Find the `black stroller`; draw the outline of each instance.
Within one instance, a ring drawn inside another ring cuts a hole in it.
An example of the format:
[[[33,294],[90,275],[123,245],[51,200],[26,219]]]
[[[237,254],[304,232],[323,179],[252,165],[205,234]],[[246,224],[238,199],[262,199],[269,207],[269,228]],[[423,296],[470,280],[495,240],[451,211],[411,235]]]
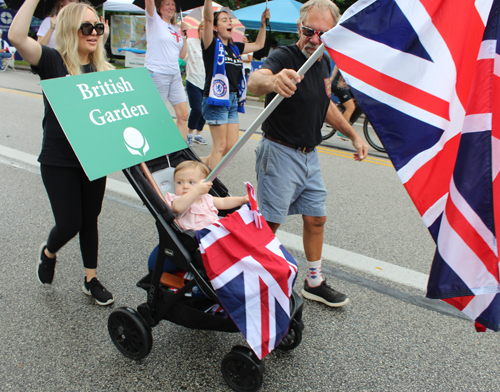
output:
[[[147,291],[147,302],[140,305],[135,309],[128,307],[117,308],[111,312],[108,321],[108,328],[111,339],[120,352],[131,359],[138,360],[147,357],[152,347],[152,336],[151,329],[164,319],[189,328],[230,332],[240,332],[231,319],[204,312],[210,307],[220,303],[206,274],[198,247],[198,243],[194,230],[182,231],[175,222],[173,214],[160,195],[166,193],[159,189],[170,181],[161,178],[162,173],[170,177],[173,185],[173,168],[184,160],[199,160],[191,149],[187,149],[123,170],[126,177],[151,213],[155,218],[159,236],[159,247],[154,269],[136,284]],[[257,391],[263,382],[264,364],[249,347],[235,346],[222,360],[221,368],[224,379],[231,388],[237,391]],[[289,331],[278,346],[279,350],[292,350],[300,344],[304,326],[302,320],[303,300],[294,291],[290,301],[290,320]],[[189,281],[175,294],[160,283],[166,256],[180,268],[193,274],[195,278]],[[213,196],[222,197],[228,196],[228,189],[216,178],[210,192]],[[196,285],[204,293],[205,297],[186,296]],[[221,216],[233,211],[220,211]]]

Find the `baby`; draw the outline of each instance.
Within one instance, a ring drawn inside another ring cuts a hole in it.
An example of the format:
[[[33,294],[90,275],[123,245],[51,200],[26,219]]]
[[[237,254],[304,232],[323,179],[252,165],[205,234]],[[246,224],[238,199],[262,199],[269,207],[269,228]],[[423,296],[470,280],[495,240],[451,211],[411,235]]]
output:
[[[165,198],[171,209],[176,217],[176,221],[182,230],[200,230],[218,220],[218,209],[230,209],[241,206],[249,201],[248,195],[243,197],[226,197],[222,198],[209,195],[208,192],[212,186],[212,182],[205,182],[205,178],[209,175],[209,170],[205,165],[197,161],[184,161],[177,166],[174,173],[175,190],[177,194],[166,193]],[[166,259],[163,272],[174,272],[180,269],[170,260]],[[150,270],[153,270],[158,250],[158,245],[152,252],[149,258],[148,265]]]
[[[208,226],[218,220],[218,210],[222,209],[225,210],[241,206],[249,201],[248,195],[241,197],[214,197],[208,194],[209,191],[212,186],[212,182],[205,182],[205,178],[209,175],[209,170],[205,165],[197,161],[184,161],[177,166],[174,173],[175,190],[176,194],[167,193],[165,197],[173,212],[180,227],[184,230],[192,229],[199,230]]]

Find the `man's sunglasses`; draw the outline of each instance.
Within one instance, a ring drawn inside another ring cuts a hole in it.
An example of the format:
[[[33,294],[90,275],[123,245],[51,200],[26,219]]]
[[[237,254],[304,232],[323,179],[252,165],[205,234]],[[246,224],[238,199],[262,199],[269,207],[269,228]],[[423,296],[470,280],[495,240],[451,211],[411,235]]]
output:
[[[105,27],[103,23],[95,23],[97,24],[93,25],[90,23],[83,23],[80,28],[82,35],[87,36],[91,35],[94,29],[95,29],[97,35],[99,36],[104,34]]]
[[[324,31],[315,31],[314,29],[301,25],[302,32],[304,36],[309,37],[311,37],[314,36],[317,32],[318,36],[319,37],[320,37],[326,32]]]

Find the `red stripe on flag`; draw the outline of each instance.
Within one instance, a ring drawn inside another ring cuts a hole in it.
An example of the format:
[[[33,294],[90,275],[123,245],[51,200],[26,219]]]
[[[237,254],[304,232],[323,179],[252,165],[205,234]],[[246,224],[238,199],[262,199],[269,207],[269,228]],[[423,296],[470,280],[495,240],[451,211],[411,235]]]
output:
[[[449,49],[457,70],[457,80],[456,89],[458,97],[464,108],[467,106],[475,68],[484,30],[484,24],[475,6],[475,0],[421,0],[432,20],[434,25],[442,36]]]
[[[466,296],[462,297],[457,297],[441,299],[445,302],[448,303],[456,308],[461,311],[468,305],[471,300],[475,298],[475,296]]]
[[[408,103],[445,119],[449,121],[449,102],[428,93],[413,86],[386,75],[351,58],[328,47],[327,49],[334,59],[340,70],[348,69],[350,74],[356,78],[384,92]]]
[[[422,215],[440,199],[444,195],[449,192],[449,187],[456,159],[460,139],[460,135],[457,135],[448,141],[440,152],[433,158],[421,166],[415,174],[404,185],[418,211]]]
[[[270,312],[269,307],[269,294],[267,285],[259,278],[260,289],[261,303],[261,324],[262,352],[261,354],[262,358],[269,354],[270,324],[269,316]]]
[[[492,99],[492,102],[497,102],[497,106],[492,114],[492,143],[494,143],[496,139],[500,140],[500,113],[498,109],[498,102],[500,102],[500,77],[495,75],[493,78],[493,90],[491,95]],[[495,233],[498,235],[500,232],[500,174],[498,174],[493,182],[493,201],[495,224]],[[500,241],[497,241],[497,253],[500,257]],[[496,62],[500,62],[500,58],[497,54]],[[500,157],[496,157],[496,159],[500,159]],[[495,165],[492,166],[495,168]]]
[[[496,256],[488,245],[466,218],[462,214],[450,198],[449,198],[445,208],[448,221],[453,229],[482,262],[488,271],[498,280],[498,265]]]
[[[288,293],[288,282],[287,280],[291,273],[286,260],[282,257],[277,255],[265,247],[274,239],[274,235],[266,222],[261,229],[257,229],[253,221],[246,225],[238,213],[234,213],[229,216],[222,218],[219,222],[224,224],[231,233],[219,239],[209,247],[205,249],[205,253],[210,253],[211,260],[217,260],[217,264],[213,263],[204,263],[206,268],[207,274],[210,280],[220,275],[227,269],[245,257],[250,255],[256,260],[274,277],[283,277],[283,270],[287,271],[286,279],[281,279],[277,281],[281,289],[284,293]]]
[[[491,89],[494,63],[494,59],[483,59],[477,61],[477,68],[475,69],[475,73],[469,101],[466,111],[467,115],[487,113],[492,113],[492,102],[490,93]]]

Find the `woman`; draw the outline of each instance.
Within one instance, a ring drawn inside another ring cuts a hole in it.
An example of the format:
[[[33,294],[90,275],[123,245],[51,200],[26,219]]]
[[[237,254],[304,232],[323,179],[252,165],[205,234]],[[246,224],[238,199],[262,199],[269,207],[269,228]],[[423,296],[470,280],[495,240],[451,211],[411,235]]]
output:
[[[188,112],[185,93],[179,67],[178,58],[184,59],[186,57],[187,49],[186,37],[180,35],[175,25],[175,18],[176,6],[174,0],[145,0],[146,20],[146,28],[148,47],[146,54],[145,66],[152,76],[153,80],[165,103],[168,101],[172,104],[177,118],[176,123],[185,140],[187,137],[187,128]]]
[[[89,181],[62,130],[50,105],[44,95],[43,143],[39,159],[42,179],[50,201],[55,222],[46,243],[41,245],[37,276],[42,284],[50,285],[53,280],[56,261],[56,252],[79,232],[81,251],[85,272],[83,291],[94,298],[99,305],[109,305],[114,301],[111,293],[105,289],[96,276],[98,256],[98,217],[100,213],[106,184],[106,177],[93,181]],[[58,50],[40,44],[27,35],[32,16],[39,0],[25,0],[12,22],[9,32],[9,40],[14,44],[24,60],[29,63],[42,80],[91,72],[109,70],[113,68],[106,60],[103,39],[105,28],[92,7],[83,3],[72,3],[63,8],[57,18],[56,43]]]
[[[203,91],[205,83],[205,70],[203,61],[203,57],[201,45],[201,39],[204,29],[204,22],[202,21],[198,27],[198,38],[187,38],[188,48],[188,53],[186,61],[186,91],[191,109],[188,120],[188,145],[192,145],[193,141],[202,145],[208,144],[201,135],[201,133],[205,124],[205,120],[202,115],[202,107]],[[192,137],[195,129],[197,134]]]
[[[46,17],[41,24],[37,33],[39,43],[54,48],[56,47],[55,38],[55,33],[57,16],[62,9],[67,5],[77,0],[57,0],[54,8],[50,16]],[[109,32],[108,24],[101,16],[101,23],[105,23],[107,29],[106,30],[104,36],[104,42],[106,42]]]
[[[238,99],[243,100],[246,93],[242,87],[244,82],[242,61],[240,55],[257,51],[264,47],[266,30],[265,19],[271,17],[268,8],[263,12],[259,32],[255,42],[246,44],[238,42],[234,43],[232,39],[232,22],[228,13],[223,10],[212,14],[212,0],[205,0],[204,9],[204,17],[205,25],[202,46],[206,75],[202,106],[203,116],[209,125],[213,143],[212,150],[209,156],[203,160],[211,168],[215,168],[225,154],[231,149],[238,139],[239,135],[239,129],[238,110],[242,110],[242,101],[238,107]],[[224,55],[215,57],[216,53]],[[218,75],[222,75],[222,80]]]

